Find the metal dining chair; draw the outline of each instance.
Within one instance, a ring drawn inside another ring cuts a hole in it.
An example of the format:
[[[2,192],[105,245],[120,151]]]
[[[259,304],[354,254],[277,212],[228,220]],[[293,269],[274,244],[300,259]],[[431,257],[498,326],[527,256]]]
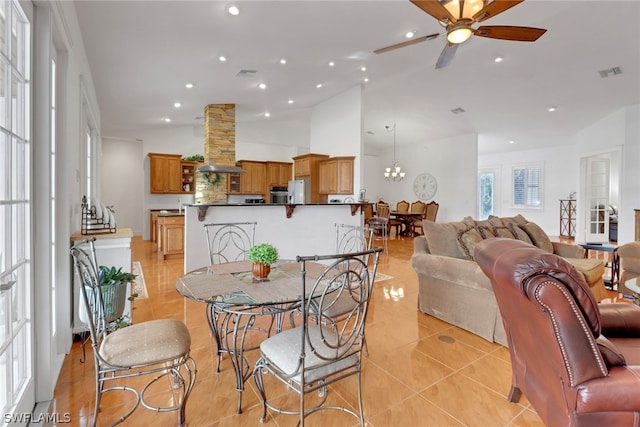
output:
[[[262,404],[261,422],[267,421],[267,408],[277,413],[296,415],[300,418],[297,424],[303,427],[307,416],[317,411],[333,409],[349,413],[358,419],[361,427],[365,426],[362,400],[361,365],[366,319],[381,248],[347,254],[297,256],[301,269],[300,293],[302,297],[300,326],[277,333],[260,344],[260,357],[254,367],[253,376]],[[297,394],[299,398],[298,409],[287,409],[276,406],[276,402],[268,400],[265,386],[272,384],[263,380],[266,374],[272,375],[283,383],[288,390]],[[339,406],[339,401],[329,404],[327,400],[329,392],[327,385],[356,376],[357,402],[351,402],[357,411],[346,406]],[[345,294],[352,300],[352,309],[339,320],[327,315]],[[305,266],[307,262],[327,263],[323,272],[316,278],[308,279]],[[304,396],[317,391],[320,398],[312,404]],[[363,260],[373,255],[373,262],[370,268]]]
[[[368,225],[376,230],[376,234],[380,236],[385,252],[388,252],[388,248],[387,243],[388,238],[390,229],[390,214],[389,205],[383,202],[379,202],[376,206],[376,212],[374,216],[369,219]]]
[[[191,339],[190,333],[183,322],[173,319],[152,320],[117,329],[108,318],[109,314],[103,297],[104,293],[99,277],[94,244],[94,238],[81,241],[70,249],[75,271],[81,285],[82,308],[86,314],[87,325],[89,329],[94,358],[96,396],[92,425],[96,426],[102,395],[109,391],[127,391],[133,393],[135,401],[132,406],[116,423],[124,422],[141,404],[146,408],[156,412],[176,411],[178,415],[177,425],[186,426],[185,406],[196,379],[197,369],[195,361],[190,355]],[[168,379],[168,392],[170,396],[166,400],[168,406],[158,407],[149,402],[160,402],[157,395],[158,387],[150,387],[162,379]],[[152,389],[155,396],[151,399],[145,401],[145,393]],[[148,382],[142,386],[139,377],[148,378]]]
[[[255,243],[255,230],[258,222],[232,222],[230,223],[210,223],[204,224],[210,261],[210,265],[247,260],[247,253]],[[207,304],[207,316],[213,338],[216,342],[217,352],[217,366],[216,371],[220,373],[220,367],[224,353],[228,352],[228,346],[223,343],[226,336],[233,334],[232,327],[227,323],[228,315],[217,309],[214,304]]]

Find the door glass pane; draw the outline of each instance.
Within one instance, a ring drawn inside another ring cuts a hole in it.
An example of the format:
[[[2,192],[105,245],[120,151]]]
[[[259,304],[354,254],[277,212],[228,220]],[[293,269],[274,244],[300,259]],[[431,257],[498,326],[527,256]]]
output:
[[[495,178],[493,173],[481,173],[479,180],[480,187],[479,196],[480,197],[479,204],[480,208],[479,217],[480,220],[486,219],[494,213],[494,182]]]

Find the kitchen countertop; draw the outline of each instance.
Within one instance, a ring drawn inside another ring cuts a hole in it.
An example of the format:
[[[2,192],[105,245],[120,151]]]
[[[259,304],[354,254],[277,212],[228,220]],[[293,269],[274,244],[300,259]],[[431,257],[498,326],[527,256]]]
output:
[[[328,203],[301,203],[297,204],[285,203],[206,203],[186,204],[185,206],[199,207],[220,206],[257,206],[255,207],[264,206],[325,206],[348,205],[365,205],[374,204],[371,202],[348,202],[332,203],[326,202]]]

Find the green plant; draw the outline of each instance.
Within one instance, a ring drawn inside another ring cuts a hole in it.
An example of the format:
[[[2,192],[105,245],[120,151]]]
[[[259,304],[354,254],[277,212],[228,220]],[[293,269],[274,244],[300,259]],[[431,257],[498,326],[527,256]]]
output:
[[[101,285],[105,286],[121,284],[125,284],[134,281],[137,275],[127,272],[122,272],[122,267],[117,269],[114,267],[99,266],[99,278]]]
[[[250,248],[248,252],[247,257],[251,262],[261,263],[269,265],[273,264],[277,261],[279,256],[278,251],[275,247],[268,243],[261,243]]]
[[[196,162],[200,161],[204,161],[204,156],[199,154],[198,154],[182,158],[183,161],[196,161]]]
[[[121,312],[122,308],[121,301],[118,301],[119,297],[124,290],[118,291],[119,288],[135,280],[137,275],[127,272],[123,272],[121,267],[117,269],[115,267],[99,266],[99,278],[102,288],[105,310],[109,319],[109,325],[112,330],[123,328],[131,324],[131,319],[128,314],[117,317]],[[131,293],[127,299],[131,302],[131,311],[135,308],[132,302],[138,297],[138,293]]]

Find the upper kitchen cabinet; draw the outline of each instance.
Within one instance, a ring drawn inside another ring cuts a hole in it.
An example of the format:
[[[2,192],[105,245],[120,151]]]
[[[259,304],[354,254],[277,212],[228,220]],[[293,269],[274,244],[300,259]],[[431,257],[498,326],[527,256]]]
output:
[[[327,160],[321,161],[319,165],[319,194],[347,194],[349,195],[354,193],[353,187],[354,161],[355,157],[350,156],[348,157],[333,157]]]
[[[242,168],[245,172],[241,174],[229,174],[228,185],[228,194],[242,194],[261,195],[266,198],[267,190],[267,166],[265,162],[243,160],[238,162],[238,166]]]
[[[156,194],[179,193],[183,192],[182,181],[181,155],[177,154],[148,153],[150,160],[150,192]]]
[[[286,187],[289,180],[293,179],[292,171],[293,165],[292,163],[282,162],[266,162],[267,171],[268,185],[270,187],[277,186],[281,186]]]

